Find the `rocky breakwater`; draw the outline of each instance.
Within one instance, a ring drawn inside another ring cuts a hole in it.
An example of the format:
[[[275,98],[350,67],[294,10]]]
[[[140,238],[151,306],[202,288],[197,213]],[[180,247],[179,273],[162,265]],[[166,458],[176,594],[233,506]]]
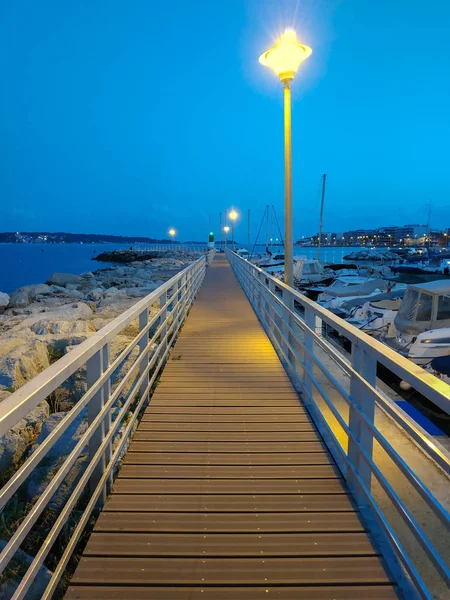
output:
[[[0,402],[46,368],[74,346],[80,343],[189,264],[200,255],[193,253],[167,254],[163,256],[148,258],[123,264],[79,275],[54,272],[45,284],[27,285],[8,295],[0,292]],[[33,444],[50,433],[52,427],[78,400],[86,389],[85,370],[81,369],[73,377],[22,420],[0,440],[0,474],[18,465]],[[137,324],[132,324],[117,337],[111,345],[111,355],[112,361],[137,333]],[[86,426],[79,422],[80,429]]]

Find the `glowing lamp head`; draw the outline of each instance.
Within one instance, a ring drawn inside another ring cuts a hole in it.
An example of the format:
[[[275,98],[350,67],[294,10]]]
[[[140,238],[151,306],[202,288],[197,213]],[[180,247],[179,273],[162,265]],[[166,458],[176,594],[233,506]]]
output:
[[[281,82],[288,82],[292,81],[302,62],[311,55],[312,49],[305,45],[300,44],[297,39],[294,29],[286,29],[282,36],[278,39],[275,45],[260,56],[259,61],[262,64],[272,69],[280,78]]]
[[[168,230],[168,232],[170,236],[173,236],[171,237],[175,236],[176,232],[176,230],[172,228]]]
[[[232,210],[229,214],[229,218],[233,221],[237,220],[238,214],[236,211]]]
[[[230,227],[229,226],[225,226],[224,228],[224,232],[227,233],[230,231]]]

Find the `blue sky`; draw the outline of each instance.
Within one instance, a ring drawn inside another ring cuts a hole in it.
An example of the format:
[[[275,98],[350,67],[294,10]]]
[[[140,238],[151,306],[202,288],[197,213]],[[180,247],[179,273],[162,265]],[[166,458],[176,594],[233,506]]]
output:
[[[258,64],[258,56],[285,26],[295,26],[301,39],[314,49],[293,85],[293,152],[294,236],[308,235],[317,230],[321,173],[328,173],[324,229],[328,231],[426,221],[428,205],[431,201],[433,226],[450,226],[449,142],[450,138],[450,35],[450,3],[445,0],[230,0],[226,2],[130,0],[23,0],[19,2],[0,1],[0,154],[0,230],[47,230],[164,236],[171,225],[179,231],[180,240],[205,238],[210,213],[214,231],[218,229],[219,212],[234,205],[243,216],[237,224],[238,237],[246,239],[246,209],[251,208],[254,234],[258,227],[266,204],[274,204],[282,221],[283,187],[282,89],[275,77]]]

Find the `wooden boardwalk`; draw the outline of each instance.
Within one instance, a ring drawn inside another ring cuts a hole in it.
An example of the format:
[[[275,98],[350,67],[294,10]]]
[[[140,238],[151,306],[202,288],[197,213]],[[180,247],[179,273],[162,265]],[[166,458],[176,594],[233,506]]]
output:
[[[223,254],[215,258],[149,405],[130,446],[111,495],[88,542],[66,597],[71,600],[255,600],[262,598],[294,600],[384,600],[397,598],[391,581],[364,530],[339,473],[295,391]]]

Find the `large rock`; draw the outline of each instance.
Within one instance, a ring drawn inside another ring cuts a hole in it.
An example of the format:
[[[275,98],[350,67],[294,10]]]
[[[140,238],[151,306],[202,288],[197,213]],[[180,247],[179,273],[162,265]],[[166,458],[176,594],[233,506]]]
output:
[[[151,280],[153,276],[153,272],[151,270],[139,269],[134,273],[135,277],[146,280]]]
[[[13,428],[0,438],[0,472],[12,465],[17,465],[27,450],[29,446],[35,442],[41,430],[42,425],[49,416],[49,406],[47,402],[43,401],[25,417],[18,422]],[[0,394],[0,402],[8,397],[10,393],[2,391]]]
[[[89,292],[87,297],[91,300],[96,301],[100,300],[103,296],[105,292],[104,288],[96,287]]]
[[[55,320],[51,321],[46,319],[43,319],[34,324],[30,329],[39,335],[45,335],[49,334],[56,335],[68,334],[87,335],[97,330],[92,326],[90,325],[88,321],[82,320],[71,321],[61,320]]]
[[[144,287],[133,288],[129,288],[125,289],[127,295],[132,298],[139,298],[147,296],[160,286],[155,283],[153,284],[148,284]]]
[[[22,308],[26,307],[29,303],[29,296],[25,291],[21,290],[17,290],[11,294],[9,303],[10,307],[15,308]]]
[[[29,303],[39,295],[43,295],[50,294],[51,290],[49,286],[44,284],[32,284],[34,285],[25,286],[13,292],[10,296],[9,302],[9,306],[13,308],[22,308],[26,307]]]
[[[69,455],[87,429],[87,409],[84,409],[72,423],[46,455],[45,464],[35,469],[28,479],[27,492],[31,498],[41,494],[57,471],[63,459]],[[66,477],[58,488],[49,505],[54,508],[59,509],[64,505],[86,467],[87,457],[87,446],[83,451]],[[53,413],[46,421],[36,442],[35,449],[47,438],[63,419],[67,417],[67,413]]]
[[[11,348],[11,340],[7,340],[5,344],[0,344],[0,384],[8,388],[17,389],[25,383],[30,380],[50,365],[46,344],[38,340],[34,340],[29,343],[18,344],[16,339],[13,339]]]
[[[10,296],[8,294],[1,292],[0,293],[0,308],[3,308],[8,306],[10,300]]]
[[[2,582],[0,592],[0,600],[9,600],[13,596],[15,591],[19,584],[21,579],[34,559],[34,557],[19,549],[14,555],[2,577]],[[53,574],[43,564],[38,571],[31,587],[26,596],[26,600],[40,600]],[[3,550],[7,543],[7,540],[0,540],[0,550]]]
[[[47,282],[49,284],[53,284],[61,286],[66,286],[66,284],[79,284],[83,282],[83,278],[79,275],[77,275],[66,273],[53,273]]]

